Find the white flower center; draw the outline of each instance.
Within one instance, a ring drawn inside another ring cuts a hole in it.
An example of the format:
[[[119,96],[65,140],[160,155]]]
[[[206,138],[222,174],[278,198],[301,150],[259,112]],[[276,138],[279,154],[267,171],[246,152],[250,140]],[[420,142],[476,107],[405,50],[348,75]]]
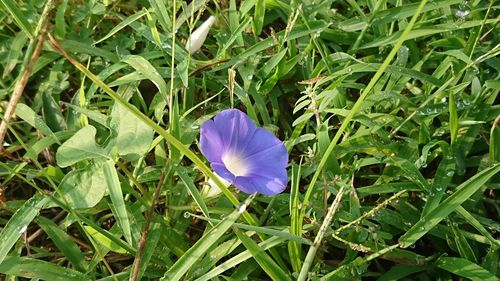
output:
[[[234,175],[237,176],[244,176],[248,173],[248,168],[246,164],[243,160],[241,156],[232,152],[227,152],[224,156],[223,154],[222,160],[227,169]]]

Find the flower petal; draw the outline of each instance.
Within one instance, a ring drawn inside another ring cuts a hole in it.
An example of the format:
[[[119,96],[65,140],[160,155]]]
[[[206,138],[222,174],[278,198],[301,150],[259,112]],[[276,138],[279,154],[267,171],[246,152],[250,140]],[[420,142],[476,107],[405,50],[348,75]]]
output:
[[[212,170],[219,176],[223,178],[228,181],[228,182],[233,183],[235,179],[235,176],[226,168],[224,164],[215,162],[212,162],[211,165]]]
[[[280,140],[269,131],[263,128],[256,128],[254,133],[245,150],[245,155],[250,156],[274,146],[283,146],[282,140]]]
[[[257,176],[237,177],[235,180],[234,185],[244,192],[250,194],[256,192],[269,196],[281,193],[286,188],[287,180],[286,170],[283,170],[284,174],[284,179],[282,174],[281,177],[269,178],[261,176]]]
[[[221,139],[221,137],[217,128],[213,120],[206,120],[202,125],[200,129],[200,147],[202,152],[205,156],[210,162],[221,162],[222,154],[224,150],[224,145]]]
[[[239,153],[245,150],[245,149],[252,137],[256,129],[256,125],[253,120],[244,113],[236,109],[230,109],[228,110],[224,110],[215,116],[214,121],[219,132],[226,151],[231,151],[234,153]]]
[[[279,169],[285,169],[288,162],[288,152],[283,143],[268,131],[262,128],[258,128],[251,141],[245,151],[246,157],[240,161],[244,161],[249,168],[250,173],[256,174],[261,172],[256,172],[256,169],[260,170],[263,172]]]

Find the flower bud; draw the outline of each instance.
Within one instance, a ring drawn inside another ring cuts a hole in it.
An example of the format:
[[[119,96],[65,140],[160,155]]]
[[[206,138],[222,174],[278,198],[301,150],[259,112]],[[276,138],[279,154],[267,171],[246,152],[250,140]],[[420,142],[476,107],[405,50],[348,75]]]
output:
[[[202,25],[192,32],[191,36],[188,39],[185,47],[187,51],[191,54],[192,54],[199,50],[203,44],[206,39],[208,32],[210,28],[214,23],[215,21],[215,17],[211,16],[202,24]]]

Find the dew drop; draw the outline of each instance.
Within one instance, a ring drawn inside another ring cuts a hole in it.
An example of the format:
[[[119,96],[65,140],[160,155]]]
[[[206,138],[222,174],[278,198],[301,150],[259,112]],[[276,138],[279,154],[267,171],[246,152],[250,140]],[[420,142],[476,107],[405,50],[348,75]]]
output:
[[[188,212],[184,212],[183,216],[185,217],[183,218],[187,218],[186,219],[191,217],[191,214]]]
[[[248,81],[249,80],[252,80],[253,79],[253,75],[251,74],[247,76]]]
[[[25,232],[26,232],[27,228],[27,225],[22,226],[24,227],[19,228],[19,233],[21,234]]]
[[[446,170],[446,174],[449,178],[450,177],[454,175],[454,170],[448,170],[447,172]]]
[[[352,72],[352,68],[347,68],[347,72],[350,72],[348,73]]]
[[[194,123],[191,127],[192,130],[196,130],[199,129],[199,126],[195,124]]]
[[[455,15],[460,19],[464,19],[466,17],[470,14],[470,10],[463,9],[465,10],[457,10]]]
[[[241,204],[238,210],[238,211],[240,214],[246,211],[246,206],[247,208],[246,204],[242,204],[242,206]]]

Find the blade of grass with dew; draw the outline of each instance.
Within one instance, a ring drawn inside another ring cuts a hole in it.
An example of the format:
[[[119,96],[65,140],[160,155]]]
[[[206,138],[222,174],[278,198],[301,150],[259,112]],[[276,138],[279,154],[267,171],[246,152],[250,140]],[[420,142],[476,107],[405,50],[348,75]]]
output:
[[[463,258],[449,257],[441,257],[436,261],[436,266],[447,271],[462,277],[475,281],[496,281],[500,280],[500,279],[487,270],[480,266],[468,260]]]
[[[477,191],[492,177],[500,171],[500,164],[498,164],[482,171],[475,175],[471,178],[457,187],[455,192],[446,199],[437,207],[432,210],[426,215],[421,218],[413,227],[400,237],[399,242],[401,247],[405,248],[415,243],[420,238],[428,232],[442,220],[473,195]]]
[[[25,202],[14,214],[9,220],[5,226],[0,233],[0,265],[4,263],[4,260],[7,256],[9,252],[16,242],[26,230],[27,226],[32,222],[35,217],[39,215],[39,211],[49,202],[49,198],[45,196],[41,195],[35,195]]]
[[[253,196],[250,196],[243,205],[240,206],[222,221],[207,232],[187,251],[177,260],[173,266],[171,266],[161,279],[163,281],[176,281],[181,279],[184,275],[212,245],[216,243],[220,238],[235,222],[244,211],[253,198]]]
[[[173,169],[181,179],[184,184],[189,191],[189,192],[200,209],[205,217],[210,218],[210,214],[208,208],[199,191],[194,184],[193,181],[188,175],[183,167],[178,165],[174,164]]]
[[[310,201],[309,200],[317,180],[323,169],[330,155],[333,151],[337,144],[337,143],[356,113],[359,111],[363,102],[379,79],[385,71],[403,43],[407,38],[423,8],[427,1],[423,0],[418,7],[414,15],[408,24],[390,52],[380,67],[361,94],[351,109],[348,116],[344,119],[342,123],[320,161],[316,170],[307,188],[307,190],[302,203],[303,208],[301,210],[300,219],[301,225],[305,215],[306,207]]]
[[[224,272],[231,269],[253,257],[249,250],[246,250],[217,266],[210,271],[204,275],[194,281],[207,281],[219,276]],[[258,244],[259,247],[264,250],[267,250],[280,245],[284,243],[286,240],[280,237],[272,237]]]
[[[276,237],[280,237],[290,241],[295,241],[301,244],[312,245],[311,241],[307,239],[293,234],[287,231],[289,229],[282,229],[282,230],[265,227],[251,225],[239,223],[235,223],[234,226],[244,230],[253,231],[257,233],[261,233]],[[203,220],[214,223],[219,223],[222,221],[219,219],[209,218],[193,214],[190,216]]]

